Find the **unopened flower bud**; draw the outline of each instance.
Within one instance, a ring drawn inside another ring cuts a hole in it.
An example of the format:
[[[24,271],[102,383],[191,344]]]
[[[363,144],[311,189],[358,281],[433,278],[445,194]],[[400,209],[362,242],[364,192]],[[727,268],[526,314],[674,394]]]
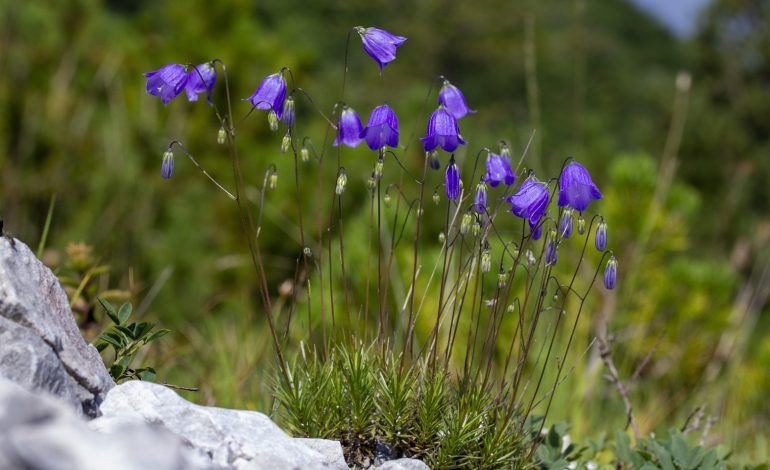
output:
[[[424,209],[423,207],[419,207],[417,210],[417,217],[422,217],[424,213]]]
[[[585,233],[586,229],[586,222],[584,217],[581,212],[578,218],[577,223],[578,221],[578,232],[581,236]]]
[[[545,257],[546,265],[555,265],[557,261],[558,257],[558,248],[555,241],[551,241],[546,245]]]
[[[161,173],[162,178],[169,179],[173,176],[174,172],[174,155],[171,150],[167,150],[163,155]]]
[[[482,252],[481,259],[481,269],[482,273],[486,273],[490,271],[491,269],[491,255],[488,248]]]
[[[308,148],[303,145],[300,151],[300,158],[303,163],[307,163],[308,162],[310,158],[310,154]]]
[[[224,128],[225,127],[220,127],[220,128],[217,134],[217,142],[219,145],[223,145],[225,143],[226,139],[226,132]]]
[[[595,246],[597,250],[601,252],[605,250],[607,246],[607,225],[603,218],[599,222],[595,235]]]
[[[271,131],[277,131],[278,129],[278,123],[279,121],[276,113],[272,109],[268,114],[268,121],[269,127]]]
[[[433,151],[427,152],[426,153],[426,158],[428,158],[429,164],[431,169],[436,171],[440,169],[441,165],[438,152],[434,150]]]
[[[463,216],[461,220],[460,229],[461,236],[462,235],[466,235],[470,229],[473,221],[473,217],[470,212],[471,211],[467,211]]]
[[[438,237],[439,243],[443,245],[445,243],[446,239],[445,233],[442,231],[441,230]]]
[[[306,257],[310,257],[312,256],[312,252],[310,248],[311,247],[305,247],[303,250],[303,252]]]
[[[346,173],[344,169],[340,169],[337,179],[335,189],[335,194],[339,195],[343,194],[346,188],[347,182],[347,177]]]
[[[514,313],[515,309],[515,305],[512,303],[508,305],[507,310],[508,313]]]
[[[500,155],[501,157],[509,159],[511,155],[510,149],[506,143],[502,141],[501,140],[499,149]]]
[[[610,290],[614,289],[616,284],[616,280],[618,263],[614,255],[611,256],[606,265],[604,276],[604,284],[607,289]]]
[[[287,153],[291,145],[291,136],[289,132],[287,132],[282,139],[280,149],[281,153]]]
[[[536,261],[536,260],[533,253],[530,249],[528,249],[525,254],[526,259],[528,267],[531,267]]]
[[[391,201],[391,197],[389,193],[386,193],[383,197],[383,201],[385,206],[388,207],[390,207]]]
[[[572,208],[567,208],[563,213],[560,223],[559,230],[560,233],[563,238],[569,238],[572,232],[573,227]]]
[[[434,191],[432,198],[433,201],[435,205],[439,205],[440,201],[440,197],[437,191]]]
[[[275,190],[277,187],[278,180],[278,176],[277,171],[272,171],[269,176],[268,179],[268,186],[270,190]]]
[[[505,269],[501,267],[498,276],[498,287],[499,289],[503,289],[507,283],[508,279],[508,274],[505,270]]]
[[[376,188],[377,183],[373,176],[367,179],[367,181],[366,186],[367,184],[367,189],[371,192],[373,192]]]
[[[475,220],[472,225],[471,228],[472,235],[475,237],[479,236],[481,232],[481,225],[479,221]]]
[[[295,120],[294,98],[290,96],[285,99],[283,109],[282,116],[282,120],[286,126],[290,128],[294,126]]]
[[[382,157],[380,157],[375,164],[374,171],[374,177],[378,180],[382,178],[383,174],[384,166],[384,161]]]

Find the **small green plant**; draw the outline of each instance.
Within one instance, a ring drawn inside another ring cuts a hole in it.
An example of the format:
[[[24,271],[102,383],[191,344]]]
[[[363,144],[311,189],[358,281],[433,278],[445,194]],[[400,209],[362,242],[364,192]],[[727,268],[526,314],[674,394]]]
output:
[[[156,376],[156,370],[151,367],[131,368],[140,350],[152,342],[168,334],[171,330],[163,329],[152,332],[157,324],[146,322],[128,322],[132,312],[132,307],[131,303],[125,303],[117,310],[106,300],[100,298],[98,299],[112,323],[97,339],[93,344],[100,353],[110,346],[114,349],[114,359],[109,368],[110,374],[116,382],[131,379],[154,381]]]

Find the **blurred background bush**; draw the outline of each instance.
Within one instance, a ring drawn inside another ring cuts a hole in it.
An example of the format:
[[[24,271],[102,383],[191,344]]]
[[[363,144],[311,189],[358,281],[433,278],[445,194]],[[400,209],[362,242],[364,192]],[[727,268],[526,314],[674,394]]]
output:
[[[566,155],[574,155],[591,170],[605,197],[598,205],[609,224],[610,242],[620,260],[619,288],[611,293],[597,289],[573,351],[575,367],[558,394],[551,417],[571,421],[575,435],[587,436],[624,427],[626,419],[619,396],[601,376],[604,367],[594,346],[578,358],[597,334],[612,333],[616,365],[629,382],[640,428],[644,433],[679,425],[700,405],[716,420],[708,440],[725,443],[747,458],[766,458],[770,351],[770,252],[770,157],[770,1],[714,0],[705,4],[688,35],[676,34],[631,3],[620,0],[520,1],[284,1],[176,2],[69,0],[1,3],[0,8],[0,180],[0,211],[6,230],[34,247],[39,242],[51,198],[57,197],[44,261],[60,268],[69,242],[91,244],[94,262],[111,265],[103,288],[126,289],[135,300],[137,316],[147,316],[173,331],[150,352],[160,380],[201,389],[187,397],[201,403],[269,409],[273,356],[236,210],[193,167],[180,159],[172,182],[159,178],[161,155],[170,140],[181,138],[208,170],[224,180],[232,176],[228,157],[216,144],[218,124],[204,101],[189,103],[181,99],[166,107],[145,92],[143,73],[170,62],[199,63],[219,57],[227,64],[238,115],[249,110],[240,100],[250,95],[263,77],[286,65],[323,110],[330,110],[340,93],[346,32],[354,25],[377,26],[410,38],[382,76],[352,38],[347,100],[365,118],[371,108],[387,100],[400,116],[403,141],[424,131],[422,105],[432,79],[441,73],[461,88],[477,114],[462,121],[462,133],[470,142],[466,168],[477,150],[506,138],[518,156],[535,128],[536,132],[525,164],[545,175],[557,174]],[[266,167],[275,162],[281,181],[265,207],[261,238],[273,295],[292,275],[298,253],[292,159],[279,153],[280,135],[269,132],[262,112],[240,126],[239,139],[254,198]],[[360,149],[344,153],[351,194],[363,196],[373,157]],[[347,237],[366,237],[369,216],[364,198],[346,198]],[[325,124],[305,104],[298,105],[298,124],[318,148],[324,141]],[[323,211],[329,194],[309,184],[301,189],[305,214]],[[423,162],[420,147],[413,143],[403,160],[417,174]],[[345,255],[364,261],[366,248],[349,242]],[[437,237],[444,217],[436,215],[425,237]],[[224,87],[216,86],[216,99],[223,99]]]

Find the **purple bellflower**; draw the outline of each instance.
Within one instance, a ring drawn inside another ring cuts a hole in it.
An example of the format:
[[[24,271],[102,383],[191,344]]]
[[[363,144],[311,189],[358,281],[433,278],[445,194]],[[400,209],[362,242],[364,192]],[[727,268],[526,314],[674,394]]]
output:
[[[459,169],[455,161],[454,156],[452,156],[446,168],[446,195],[449,200],[457,200],[460,196],[460,184]]]
[[[444,80],[442,87],[439,92],[439,103],[445,107],[456,119],[460,119],[468,114],[476,113],[476,111],[469,108],[462,92],[455,86],[451,84],[448,80]]]
[[[344,105],[338,119],[338,126],[337,135],[333,143],[334,146],[338,146],[341,143],[349,147],[354,148],[358,146],[362,140],[361,136],[363,128],[360,118],[356,112],[351,108]]]
[[[198,101],[198,95],[206,92],[208,101],[211,105],[211,92],[215,84],[217,76],[215,66],[210,62],[194,66],[187,74],[187,81],[184,88],[189,102]]]
[[[377,62],[380,68],[380,75],[385,66],[396,58],[396,49],[405,42],[407,38],[394,35],[387,31],[373,27],[365,28],[356,26],[355,31],[360,35],[365,52]]]
[[[534,227],[530,226],[531,230],[531,236],[532,240],[538,240],[541,238],[543,231],[543,223],[537,223]]]
[[[487,203],[488,205],[487,188],[486,184],[482,181],[477,185],[476,192],[474,198],[474,202],[473,206],[477,213],[482,214],[486,213]]]
[[[144,74],[147,79],[146,88],[147,93],[160,97],[165,105],[181,93],[187,83],[188,75],[185,70],[185,67],[179,64],[168,64],[155,71],[149,72]]]
[[[421,138],[426,152],[434,150],[437,146],[450,153],[455,151],[459,145],[466,143],[459,134],[459,130],[457,120],[443,106],[439,106],[432,114],[429,120],[425,137]]]
[[[603,218],[599,222],[597,229],[595,233],[595,246],[597,250],[601,252],[605,250],[607,245],[607,225]]]
[[[280,72],[268,76],[263,80],[255,91],[250,97],[246,98],[256,109],[265,110],[272,110],[276,115],[278,119],[282,118],[287,85],[282,73]]]
[[[490,153],[487,158],[486,163],[487,173],[485,177],[486,181],[489,182],[491,187],[497,187],[502,181],[505,185],[509,186],[515,182],[515,175],[507,158],[493,153]]]
[[[538,223],[546,211],[549,201],[549,192],[546,184],[537,180],[534,175],[523,182],[517,193],[507,198],[506,201],[512,205],[511,212],[518,217],[527,219],[531,228],[538,226],[540,232],[542,228]],[[533,232],[533,238],[536,239],[540,237],[535,237]]]
[[[618,263],[614,255],[611,255],[606,265],[604,276],[604,286],[609,290],[613,290],[616,284],[617,271]]]
[[[370,149],[375,150],[379,150],[387,146],[394,148],[398,146],[399,137],[398,122],[398,118],[388,105],[381,105],[372,111],[366,126],[361,132],[359,137],[365,140]]]
[[[560,176],[559,183],[558,207],[569,206],[579,212],[583,212],[589,205],[592,200],[602,198],[602,194],[592,180],[590,175],[586,169],[579,163],[572,160],[563,170]]]

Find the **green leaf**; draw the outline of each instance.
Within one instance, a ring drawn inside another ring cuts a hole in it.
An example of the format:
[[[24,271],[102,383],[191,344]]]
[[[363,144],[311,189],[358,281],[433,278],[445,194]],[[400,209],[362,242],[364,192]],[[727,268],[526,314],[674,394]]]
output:
[[[102,342],[99,342],[94,345],[99,353],[100,352],[101,352],[109,346],[109,344],[105,341],[102,340]]]
[[[143,322],[144,323],[135,324],[133,328],[134,332],[134,339],[140,340],[144,338],[155,326],[155,324]]]
[[[158,339],[168,334],[172,330],[166,329],[162,329],[160,330],[155,332],[151,334],[145,338],[144,339],[145,344],[149,343]]]
[[[553,425],[548,432],[547,437],[547,443],[550,447],[558,449],[562,448],[561,447],[561,438]]]
[[[117,312],[110,302],[100,297],[98,300],[104,309],[109,318],[116,324],[120,324],[119,316]]]
[[[119,323],[121,325],[125,324],[132,312],[132,305],[129,303],[124,303],[120,308],[117,315],[118,315]]]
[[[121,349],[125,346],[124,339],[121,335],[113,332],[105,332],[99,339],[113,346],[117,350]]]
[[[151,367],[136,369],[136,374],[141,380],[151,382],[155,382],[156,378],[156,371]]]
[[[126,368],[123,366],[119,364],[114,364],[111,366],[109,371],[114,380],[118,380],[122,375]]]
[[[670,453],[664,447],[654,440],[650,440],[648,444],[654,452],[660,466],[664,470],[675,470],[675,467],[672,461]]]

